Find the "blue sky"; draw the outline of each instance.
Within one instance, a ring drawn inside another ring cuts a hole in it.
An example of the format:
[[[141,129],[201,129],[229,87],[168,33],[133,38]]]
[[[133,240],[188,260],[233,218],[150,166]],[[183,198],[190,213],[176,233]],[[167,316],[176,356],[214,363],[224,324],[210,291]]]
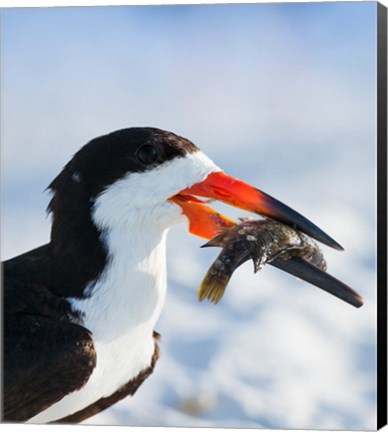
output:
[[[353,121],[353,132],[357,135],[364,132],[356,129],[361,117],[374,115],[375,61],[375,3],[331,3],[327,4],[280,4],[193,6],[23,9],[2,11],[3,122],[5,143],[15,142],[23,151],[25,147],[44,146],[49,140],[57,155],[67,159],[69,152],[96,135],[118,128],[134,125],[154,125],[188,135],[200,145],[207,144],[202,133],[209,137],[209,142],[219,141],[225,147],[233,146],[237,135],[263,155],[263,148],[283,139],[283,152],[305,144],[301,135],[309,139],[308,128],[314,117],[321,119],[324,130],[313,130],[314,140],[333,138],[329,133],[338,134],[342,121]],[[14,150],[9,156],[21,169],[4,170],[13,182],[23,181],[32,161],[28,158],[24,165],[18,152]],[[51,158],[44,154],[39,160],[39,175],[51,168],[55,174],[59,167],[51,165]],[[308,102],[299,96],[303,91],[312,96]],[[355,98],[348,106],[348,96]],[[293,113],[287,108],[294,105]]]
[[[344,306],[269,269],[254,277],[249,266],[236,272],[223,302],[216,307],[196,303],[196,289],[212,258],[211,252],[199,249],[200,242],[178,229],[171,231],[169,253],[169,297],[159,324],[165,346],[160,371],[137,397],[94,421],[147,425],[144,404],[149,402],[152,415],[162,426],[262,426],[300,428],[374,428],[375,405],[375,272],[376,8],[375,2],[191,6],[23,9],[1,11],[2,66],[2,254],[4,259],[48,241],[50,220],[44,216],[48,198],[45,188],[79,147],[94,137],[123,127],[147,125],[171,130],[192,140],[228,173],[255,185],[303,213],[345,246],[344,254],[324,249],[332,273],[363,293],[367,303],[360,311],[347,310]],[[196,418],[180,410],[181,401],[191,397],[194,389],[214,397],[216,407]],[[251,370],[249,380],[238,365],[247,361]],[[259,364],[250,364],[248,358],[262,358]],[[230,340],[226,339],[221,325],[228,329]],[[238,353],[232,350],[233,342],[241,348]],[[292,340],[297,352],[283,340]],[[313,345],[316,357],[307,349]],[[280,365],[275,359],[289,359]],[[178,372],[171,378],[170,367]],[[294,289],[300,297],[295,302]]]

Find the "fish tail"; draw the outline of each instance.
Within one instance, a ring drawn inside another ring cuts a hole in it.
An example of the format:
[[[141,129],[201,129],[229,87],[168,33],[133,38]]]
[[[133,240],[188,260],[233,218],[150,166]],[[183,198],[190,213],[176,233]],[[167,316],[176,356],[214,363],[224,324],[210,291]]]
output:
[[[223,268],[217,268],[217,260],[209,269],[202,282],[199,289],[198,294],[198,298],[200,302],[206,299],[210,300],[213,304],[217,304],[221,299],[225,291],[227,285],[231,277],[232,273],[227,271]]]

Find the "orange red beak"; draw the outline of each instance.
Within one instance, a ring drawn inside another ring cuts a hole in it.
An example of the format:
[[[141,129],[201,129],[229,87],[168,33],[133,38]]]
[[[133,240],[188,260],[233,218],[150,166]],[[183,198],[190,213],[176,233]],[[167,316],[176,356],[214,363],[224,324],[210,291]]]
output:
[[[218,234],[222,229],[233,226],[235,222],[207,206],[205,202],[196,197],[203,197],[209,199],[214,199],[244,210],[275,219],[294,228],[331,247],[338,250],[344,250],[337,242],[306,218],[281,202],[254,187],[223,172],[213,172],[203,181],[183,190],[169,199],[180,207],[189,220],[189,232],[208,240]]]

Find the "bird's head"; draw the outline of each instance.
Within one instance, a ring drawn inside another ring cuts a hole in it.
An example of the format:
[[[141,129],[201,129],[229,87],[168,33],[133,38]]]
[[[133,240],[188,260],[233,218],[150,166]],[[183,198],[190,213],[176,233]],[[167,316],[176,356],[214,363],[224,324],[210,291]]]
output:
[[[50,186],[54,194],[49,209],[58,214],[61,209],[73,212],[72,220],[76,222],[75,213],[79,213],[82,221],[82,213],[89,212],[96,227],[103,230],[115,227],[131,228],[135,219],[137,227],[154,225],[167,227],[181,220],[188,220],[190,233],[209,239],[215,235],[222,229],[234,225],[233,221],[206,206],[206,200],[218,200],[245,210],[270,217],[297,228],[318,240],[337,249],[342,247],[308,220],[277,200],[249,185],[226,174],[190,141],[172,133],[158,129],[141,127],[125,129],[94,139],[78,151]]]

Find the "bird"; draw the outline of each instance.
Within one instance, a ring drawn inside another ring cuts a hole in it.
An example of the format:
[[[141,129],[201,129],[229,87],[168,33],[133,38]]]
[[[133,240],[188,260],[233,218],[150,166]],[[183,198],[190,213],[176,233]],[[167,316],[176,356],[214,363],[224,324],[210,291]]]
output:
[[[3,262],[3,299],[4,303],[3,336],[3,421],[39,423],[78,423],[98,413],[135,392],[152,373],[159,357],[160,336],[154,329],[163,308],[167,285],[166,262],[166,237],[171,226],[185,222],[190,233],[209,240],[223,229],[233,225],[234,221],[207,206],[211,200],[218,200],[238,208],[272,218],[295,228],[323,243],[338,250],[343,249],[336,241],[303,216],[264,192],[227,174],[189,140],[174,133],[153,127],[128,127],[93,139],[79,149],[47,188],[52,195],[47,209],[51,217],[51,235],[48,243]]]

